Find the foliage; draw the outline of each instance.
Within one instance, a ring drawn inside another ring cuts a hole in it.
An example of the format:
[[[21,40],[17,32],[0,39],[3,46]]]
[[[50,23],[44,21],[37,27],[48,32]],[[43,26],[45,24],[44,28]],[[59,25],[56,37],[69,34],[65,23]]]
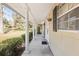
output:
[[[5,33],[9,31],[11,29],[11,25],[10,25],[8,20],[5,18],[3,18],[4,30]]]
[[[29,32],[29,42],[31,42],[33,38],[33,33],[31,32]],[[24,40],[25,43],[25,34],[23,34],[22,37]]]
[[[6,39],[6,40],[1,42],[0,45],[0,56],[15,56],[19,54],[17,53],[21,51],[19,49],[18,51],[18,47],[20,49],[21,46],[22,48],[22,44],[25,43],[25,34],[23,34],[19,37],[16,37],[8,39]],[[33,36],[32,32],[29,32],[29,42],[31,42],[31,39],[32,41]]]
[[[33,38],[33,33],[31,32],[29,32],[29,41],[30,43]]]
[[[23,34],[22,37],[25,43],[25,34]]]
[[[15,30],[24,30],[25,28],[24,27],[24,23],[25,25],[24,19],[21,15],[17,14],[13,16],[14,22],[15,23],[14,26]]]
[[[23,38],[24,33],[22,36],[13,38],[7,39],[6,40],[1,42],[0,45],[0,56],[10,56],[18,54],[16,53],[20,51],[15,51],[19,48],[17,47],[21,47],[22,43],[24,43],[24,36]]]

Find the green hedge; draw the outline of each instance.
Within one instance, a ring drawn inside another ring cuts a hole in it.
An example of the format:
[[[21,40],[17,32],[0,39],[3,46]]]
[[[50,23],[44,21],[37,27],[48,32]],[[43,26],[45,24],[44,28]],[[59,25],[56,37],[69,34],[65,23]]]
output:
[[[29,42],[31,42],[33,38],[33,32],[29,32]],[[25,34],[23,34],[22,37],[24,40],[25,42]]]
[[[29,32],[29,42],[31,42],[33,38],[33,33],[31,32]]]
[[[8,39],[6,39],[6,40],[1,42],[0,45],[0,56],[14,56],[18,55],[18,52],[20,52],[18,48],[19,47],[21,47],[24,42],[25,44],[25,34],[21,35],[20,37],[16,37]],[[31,42],[31,41],[33,37],[33,36],[32,32],[29,32],[29,42]]]
[[[0,56],[8,56],[17,55],[17,52],[20,52],[15,50],[18,50],[17,46],[18,47],[22,45],[23,42],[24,44],[24,38],[25,40],[24,33],[22,36],[13,38],[7,39],[6,40],[1,42],[0,45]]]
[[[25,34],[23,34],[22,36],[24,43],[25,41]]]

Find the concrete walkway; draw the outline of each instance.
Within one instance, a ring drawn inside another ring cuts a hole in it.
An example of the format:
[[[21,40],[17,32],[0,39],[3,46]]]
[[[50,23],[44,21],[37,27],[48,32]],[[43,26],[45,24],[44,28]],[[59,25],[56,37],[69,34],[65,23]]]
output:
[[[41,42],[45,39],[40,35],[36,35],[35,39],[31,41],[30,46],[29,47],[30,51],[27,55],[26,51],[24,51],[23,56],[53,56],[52,52],[50,51],[52,50],[50,50],[48,45],[42,45]]]

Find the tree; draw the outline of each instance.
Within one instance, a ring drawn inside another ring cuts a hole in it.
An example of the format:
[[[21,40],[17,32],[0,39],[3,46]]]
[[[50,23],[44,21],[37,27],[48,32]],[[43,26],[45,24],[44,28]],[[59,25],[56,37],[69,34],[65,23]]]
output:
[[[8,32],[10,30],[11,26],[9,23],[9,21],[5,18],[3,18],[3,22],[4,28],[4,32]]]

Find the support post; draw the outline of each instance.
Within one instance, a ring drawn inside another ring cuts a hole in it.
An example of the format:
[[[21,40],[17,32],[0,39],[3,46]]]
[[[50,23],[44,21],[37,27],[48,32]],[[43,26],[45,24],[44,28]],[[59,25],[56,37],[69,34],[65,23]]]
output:
[[[24,11],[26,11],[25,16],[25,52],[28,53],[29,53],[29,10],[27,5],[26,4],[27,10]]]
[[[33,31],[33,41],[35,38],[35,25],[33,23],[33,29],[32,27]]]
[[[37,34],[37,23],[35,26],[35,37]]]
[[[3,33],[3,13],[2,15],[3,9],[1,2],[0,5],[0,33]]]

